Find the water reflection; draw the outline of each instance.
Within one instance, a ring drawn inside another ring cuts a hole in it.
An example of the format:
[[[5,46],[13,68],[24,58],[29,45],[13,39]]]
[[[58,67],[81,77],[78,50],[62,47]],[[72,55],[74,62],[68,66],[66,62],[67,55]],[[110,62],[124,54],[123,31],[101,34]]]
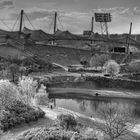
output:
[[[114,103],[121,108],[128,108],[133,111],[133,112],[137,118],[140,118],[140,100],[136,100],[120,99],[102,99],[104,100],[99,99],[91,100],[75,99],[57,99],[57,97],[55,101],[56,106],[62,107],[74,111],[84,114],[88,116],[96,116],[96,113],[99,108],[104,104],[110,104]]]
[[[75,101],[79,104],[79,108],[82,112],[86,112],[86,111],[88,107],[88,101],[86,100],[75,99]]]

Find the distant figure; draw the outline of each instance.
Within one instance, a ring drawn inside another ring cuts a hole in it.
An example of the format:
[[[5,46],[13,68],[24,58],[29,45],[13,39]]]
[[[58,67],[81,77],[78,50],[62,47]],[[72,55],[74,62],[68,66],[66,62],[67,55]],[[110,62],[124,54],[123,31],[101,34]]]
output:
[[[99,96],[99,93],[95,93],[95,96]]]
[[[51,99],[49,103],[49,106],[51,110],[55,107],[54,106],[53,99]]]
[[[54,107],[56,107],[56,99],[54,99]]]
[[[54,108],[52,107],[54,106],[50,105],[51,110]]]

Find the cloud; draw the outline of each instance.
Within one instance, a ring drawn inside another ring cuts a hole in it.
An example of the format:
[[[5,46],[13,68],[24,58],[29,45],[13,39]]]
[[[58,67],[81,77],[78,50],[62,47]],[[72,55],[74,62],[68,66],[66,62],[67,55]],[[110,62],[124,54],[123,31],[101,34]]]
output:
[[[109,9],[104,8],[94,9],[92,11],[93,13],[98,12],[112,13],[111,14],[111,15],[116,16],[122,16],[126,17],[135,16],[136,14],[136,16],[140,15],[140,8],[138,7],[129,8],[127,7],[115,7],[111,8],[107,8]]]
[[[114,15],[114,14],[123,15],[128,14],[130,11],[130,9],[125,7],[115,7],[111,8],[105,8],[93,9],[92,11],[93,13],[98,12],[110,13]]]
[[[133,15],[140,15],[140,8],[138,7],[134,7],[133,11]]]
[[[14,7],[13,1],[1,1],[0,4],[0,9],[2,9],[9,8],[7,9]]]
[[[60,15],[64,12],[60,10],[58,11],[59,10],[48,10],[40,8],[32,7],[34,8],[30,8],[24,9],[25,16],[26,14],[30,20],[35,20],[39,18],[39,19],[44,18],[46,17],[51,19],[52,17],[53,19],[55,11],[57,11]],[[17,10],[13,12],[12,12],[10,16],[11,19],[16,19],[20,13],[21,12]]]
[[[61,11],[61,10],[56,12],[58,13],[57,25],[60,30],[68,30],[72,32],[79,32],[81,28],[86,28],[89,21],[89,25],[90,23],[91,17],[90,13],[82,12],[84,13],[78,12],[69,12]],[[53,28],[54,18],[54,14],[55,10],[50,10],[38,9],[34,8],[29,10],[26,10],[26,13],[32,22],[37,28],[41,28],[48,32],[48,31],[52,30],[50,28],[54,29]]]

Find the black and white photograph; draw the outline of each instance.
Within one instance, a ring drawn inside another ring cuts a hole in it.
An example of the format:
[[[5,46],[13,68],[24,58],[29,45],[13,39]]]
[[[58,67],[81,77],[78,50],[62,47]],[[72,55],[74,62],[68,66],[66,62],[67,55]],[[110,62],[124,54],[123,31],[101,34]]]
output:
[[[0,0],[0,140],[140,140],[140,0]]]

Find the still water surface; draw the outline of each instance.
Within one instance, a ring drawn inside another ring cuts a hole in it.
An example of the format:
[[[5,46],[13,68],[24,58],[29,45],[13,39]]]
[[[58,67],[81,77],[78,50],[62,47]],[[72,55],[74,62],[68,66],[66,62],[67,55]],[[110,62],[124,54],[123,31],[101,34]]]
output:
[[[96,112],[100,107],[103,104],[112,103],[116,103],[118,106],[123,107],[127,107],[132,109],[135,114],[135,115],[139,121],[140,119],[140,100],[128,99],[101,99],[89,100],[77,99],[65,98],[61,97],[63,98],[55,98],[55,102],[56,106],[65,108],[73,111],[78,112],[87,116],[91,116],[95,117]]]

